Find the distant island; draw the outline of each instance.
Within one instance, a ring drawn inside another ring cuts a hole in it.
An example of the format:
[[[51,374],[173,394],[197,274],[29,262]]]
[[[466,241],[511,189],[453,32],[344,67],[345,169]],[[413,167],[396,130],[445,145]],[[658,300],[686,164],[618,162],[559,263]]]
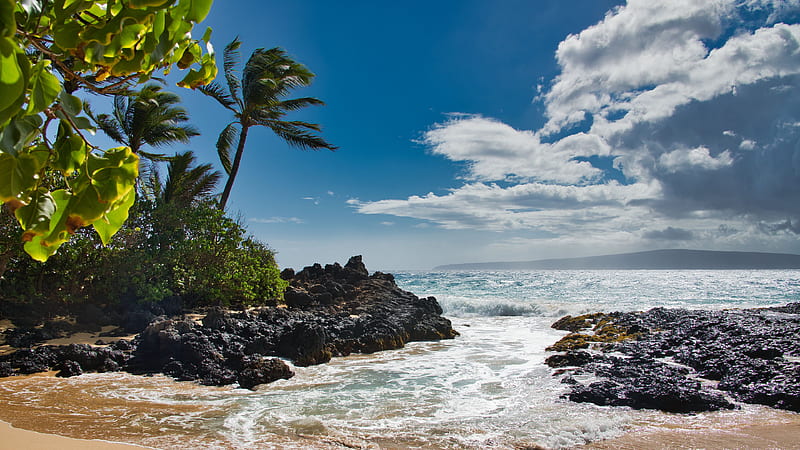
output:
[[[671,270],[690,269],[694,270],[735,269],[800,269],[800,255],[792,254],[748,252],[672,249],[620,254],[575,258],[547,259],[530,261],[453,264],[437,266],[432,270],[445,271],[468,270],[596,270],[600,269],[611,270]]]

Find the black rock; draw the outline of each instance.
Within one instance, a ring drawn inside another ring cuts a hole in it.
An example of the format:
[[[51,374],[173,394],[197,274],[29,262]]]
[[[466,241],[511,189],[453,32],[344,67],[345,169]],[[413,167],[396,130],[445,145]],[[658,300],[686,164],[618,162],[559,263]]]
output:
[[[593,356],[588,352],[581,350],[572,350],[562,354],[555,354],[548,357],[545,362],[549,367],[558,368],[572,366],[583,366],[594,360]]]
[[[295,365],[302,366],[325,363],[333,356],[361,352],[365,353],[399,348],[412,340],[435,340],[452,338],[457,335],[449,320],[441,316],[442,310],[435,298],[431,297],[421,299],[409,292],[399,289],[391,275],[378,273],[370,277],[360,257],[353,257],[344,268],[336,263],[324,266],[314,264],[291,276],[291,282],[285,293],[286,307],[268,307],[246,312],[232,312],[212,307],[199,325],[191,320],[161,319],[150,323],[135,340],[133,357],[129,362],[128,370],[138,373],[162,372],[181,380],[196,380],[205,384],[227,384],[239,381],[240,386],[251,387],[280,374],[280,378],[288,375],[278,362],[267,360],[263,356],[277,356],[291,359]]]
[[[64,360],[60,365],[59,371],[55,375],[58,377],[64,377],[64,378],[81,375],[83,372],[79,363],[75,361],[69,360]]]
[[[254,355],[244,359],[241,371],[238,374],[237,381],[240,387],[247,389],[252,389],[257,385],[269,383],[281,379],[288,379],[294,376],[294,372],[281,360],[277,358],[264,358],[259,355]]]
[[[612,318],[614,326],[638,330],[634,339],[597,345],[596,350],[606,353],[615,352],[623,354],[627,358],[605,357],[589,361],[585,355],[577,358],[573,352],[550,356],[547,361],[552,367],[581,366],[602,379],[589,385],[575,384],[567,397],[574,401],[585,401],[605,405],[622,405],[637,408],[651,408],[674,412],[692,412],[714,410],[734,407],[725,397],[730,395],[737,401],[760,404],[795,411],[800,410],[800,368],[786,356],[800,356],[800,304],[796,303],[782,307],[742,310],[708,311],[656,308],[646,312],[615,314]],[[572,318],[564,318],[559,323],[577,330],[584,328]],[[714,389],[703,387],[697,377],[720,381]],[[668,365],[663,358],[673,358]]]

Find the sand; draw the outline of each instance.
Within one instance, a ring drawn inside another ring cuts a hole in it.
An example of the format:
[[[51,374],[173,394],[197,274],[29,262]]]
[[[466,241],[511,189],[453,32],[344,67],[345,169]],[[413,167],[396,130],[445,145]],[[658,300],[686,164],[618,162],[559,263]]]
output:
[[[655,449],[704,449],[711,450],[734,449],[779,449],[783,450],[800,449],[800,419],[787,423],[753,425],[721,430],[717,429],[688,429],[674,430],[664,429],[632,431],[618,438],[587,444],[583,449],[624,450]]]
[[[118,443],[96,440],[75,439],[56,435],[39,433],[31,431],[15,428],[5,422],[0,422],[0,449],[5,450],[51,450],[55,449],[66,450],[93,450],[108,449],[112,450],[119,449],[141,449],[148,448],[135,445]]]

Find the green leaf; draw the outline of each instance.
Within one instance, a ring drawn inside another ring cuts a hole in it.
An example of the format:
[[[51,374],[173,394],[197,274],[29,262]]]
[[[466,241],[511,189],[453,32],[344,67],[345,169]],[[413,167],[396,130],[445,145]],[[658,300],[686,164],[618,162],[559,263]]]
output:
[[[15,3],[11,0],[0,0],[0,36],[7,37],[13,37],[16,31],[16,23],[14,16]]]
[[[67,114],[71,116],[77,116],[81,112],[83,105],[81,99],[68,93],[63,89],[58,96],[60,105]]]
[[[41,60],[31,69],[30,88],[30,94],[27,111],[28,115],[38,113],[49,107],[55,100],[62,89],[61,82],[52,74],[48,68],[52,62],[45,60]]]
[[[108,151],[101,157],[91,154],[88,163],[92,186],[96,189],[99,201],[109,205],[116,202],[133,189],[138,173],[139,158],[133,153],[129,147],[119,147]]]
[[[126,3],[129,8],[142,9],[153,7],[160,7],[164,6],[173,0],[128,0]]]
[[[96,128],[88,118],[83,116],[73,117],[72,120],[76,128],[80,129],[84,129],[88,130],[93,133],[96,131]]]
[[[31,201],[28,205],[18,208],[15,212],[15,216],[24,230],[26,236],[39,235],[46,234],[50,229],[50,220],[56,209],[55,201],[50,193],[47,189],[41,188],[36,190]]]
[[[34,139],[40,135],[43,122],[39,115],[28,115],[20,118],[12,119],[5,128],[0,131],[0,150],[10,154],[16,155],[29,146]]]
[[[66,228],[66,218],[64,214],[71,199],[71,195],[66,190],[59,190],[52,192],[51,197],[55,206],[53,213],[50,217],[50,229],[48,233],[40,235],[27,235],[27,241],[24,246],[24,250],[35,260],[44,262],[57,251],[61,244],[69,240],[70,235]]]
[[[20,51],[15,42],[11,38],[2,37],[0,40],[0,110],[4,109],[14,104],[20,97],[24,95],[26,82],[23,70],[20,66],[20,62],[18,58]],[[0,0],[0,2],[4,2],[8,0]]]
[[[186,16],[186,19],[198,23],[204,20],[207,16],[211,8],[212,4],[212,0],[190,0],[191,5],[190,6],[189,11]]]
[[[136,195],[134,189],[131,189],[122,200],[119,204],[114,207],[111,211],[107,212],[103,218],[94,222],[93,225],[101,240],[104,245],[108,245],[113,236],[122,226],[128,218],[130,208],[134,203]]]
[[[87,155],[87,149],[85,141],[78,135],[73,133],[71,128],[66,122],[62,120],[59,126],[58,135],[53,147],[55,155],[52,167],[63,172],[65,175],[69,176],[85,162]]]
[[[76,50],[81,42],[80,33],[83,29],[83,27],[78,21],[70,21],[72,22],[60,23],[53,31],[53,35],[56,45],[61,48],[67,50]]]
[[[29,198],[27,192],[36,186],[39,177],[39,173],[45,162],[38,158],[36,153],[32,154],[23,154],[16,156],[6,153],[0,153],[0,180],[4,180],[0,185],[0,201],[4,203],[13,200],[21,201],[23,203],[27,203]]]

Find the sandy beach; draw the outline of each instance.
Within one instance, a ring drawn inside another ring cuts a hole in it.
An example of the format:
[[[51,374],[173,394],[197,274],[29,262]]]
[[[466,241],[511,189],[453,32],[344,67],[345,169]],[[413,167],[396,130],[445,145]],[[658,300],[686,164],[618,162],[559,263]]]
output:
[[[619,438],[588,444],[581,448],[601,450],[678,449],[695,449],[699,448],[711,450],[736,449],[800,449],[800,416],[794,422],[775,424],[761,424],[726,430],[697,429],[693,430],[635,430]],[[46,450],[59,449],[64,450],[139,449],[152,448],[135,445],[98,440],[77,439],[51,434],[47,434],[15,428],[5,422],[0,421],[0,450]]]
[[[51,434],[47,434],[15,428],[5,422],[0,421],[0,449],[17,450],[50,450],[54,449],[67,450],[88,450],[141,449],[148,448],[130,444],[115,443],[106,441],[96,440],[75,439]]]
[[[672,430],[668,429],[654,430],[634,430],[618,438],[592,443],[582,447],[587,449],[620,450],[661,449],[705,449],[712,450],[735,449],[800,449],[800,416],[794,422],[775,424],[760,424],[724,430],[714,429]]]

